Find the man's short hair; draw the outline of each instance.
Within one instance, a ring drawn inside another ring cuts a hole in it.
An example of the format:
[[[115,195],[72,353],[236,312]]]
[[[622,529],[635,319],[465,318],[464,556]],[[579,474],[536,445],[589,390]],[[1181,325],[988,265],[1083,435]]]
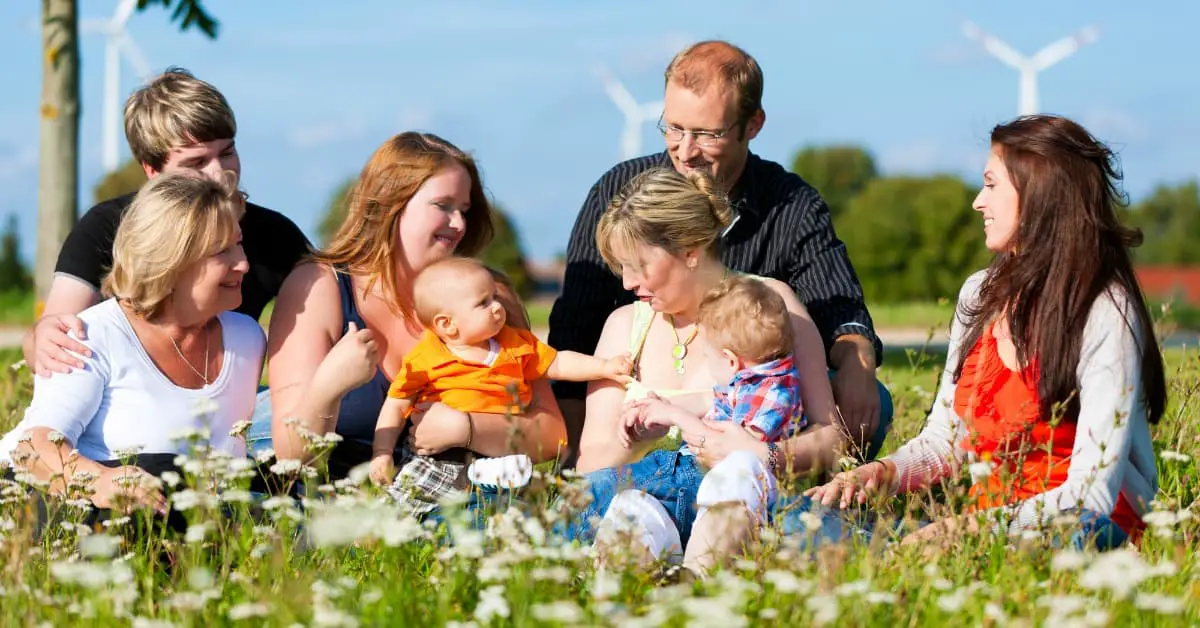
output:
[[[697,43],[678,53],[670,63],[665,73],[665,83],[674,82],[697,94],[703,93],[713,85],[728,90],[736,96],[737,112],[737,122],[744,133],[746,123],[762,108],[763,73],[756,60],[742,49],[726,41],[710,40]]]
[[[226,170],[220,182],[190,173],[165,173],[151,179],[143,185],[122,218],[113,245],[113,266],[103,281],[102,292],[126,303],[139,315],[152,319],[160,314],[182,273],[193,264],[235,243],[240,220],[244,212],[246,197],[236,188],[237,175]]]
[[[697,322],[704,328],[709,344],[718,349],[726,349],[742,359],[756,363],[763,363],[782,358],[793,352],[794,336],[789,313],[783,298],[765,282],[752,277],[734,275],[726,279],[706,294],[701,303]]]
[[[124,111],[125,132],[132,154],[139,162],[161,171],[171,150],[196,143],[235,138],[237,127],[233,111],[223,95],[212,85],[196,78],[186,69],[172,67],[131,94],[127,100]]]

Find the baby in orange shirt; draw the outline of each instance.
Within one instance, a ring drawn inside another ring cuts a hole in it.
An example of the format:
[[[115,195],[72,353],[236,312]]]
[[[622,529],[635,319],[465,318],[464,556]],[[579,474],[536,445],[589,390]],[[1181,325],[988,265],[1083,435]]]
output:
[[[440,402],[464,413],[521,414],[532,398],[532,382],[543,377],[569,381],[608,379],[626,383],[633,363],[629,355],[605,359],[568,351],[559,352],[539,341],[531,332],[507,326],[507,312],[498,297],[497,284],[490,270],[476,260],[456,257],[431,264],[416,277],[413,287],[415,313],[427,331],[407,355],[388,392],[378,420],[374,438],[371,476],[416,517],[432,512],[447,494],[466,487],[466,466],[462,462],[439,460],[426,456],[406,455],[397,474],[392,455],[408,414],[414,406]],[[477,461],[475,467],[486,466],[528,473],[533,465],[524,455]],[[470,435],[465,447],[470,448]]]

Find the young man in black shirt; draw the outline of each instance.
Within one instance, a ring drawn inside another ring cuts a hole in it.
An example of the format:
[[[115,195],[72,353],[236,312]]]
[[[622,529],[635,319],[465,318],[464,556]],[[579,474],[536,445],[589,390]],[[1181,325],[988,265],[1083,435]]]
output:
[[[236,121],[228,102],[216,88],[185,71],[174,67],[133,93],[125,103],[125,132],[132,152],[149,178],[170,171],[191,171],[212,177],[227,169],[240,175],[240,162],[235,144]],[[100,283],[113,261],[113,242],[122,217],[134,195],[130,194],[101,202],[84,214],[63,244],[41,318],[26,337],[23,347],[27,364],[40,376],[84,366],[66,350],[88,355],[86,347],[66,335],[71,330],[84,339],[87,331],[76,314],[101,300]],[[284,215],[249,202],[241,223],[244,249],[250,268],[242,283],[242,304],[235,310],[258,319],[267,303],[275,297],[285,277],[309,250],[308,240],[294,223]]]
[[[677,55],[666,71],[664,113],[659,125],[666,142],[666,152],[622,162],[603,175],[590,191],[575,224],[569,243],[563,293],[556,301],[550,317],[549,344],[561,350],[593,353],[608,315],[634,298],[605,264],[596,248],[596,226],[614,194],[631,179],[650,168],[672,166],[685,176],[692,169],[707,169],[728,193],[736,215],[724,238],[724,261],[730,269],[775,278],[791,285],[824,337],[835,399],[852,440],[873,458],[891,419],[890,400],[876,379],[875,370],[882,358],[882,349],[845,247],[833,230],[829,210],[815,189],[781,166],[750,153],[749,144],[762,129],[766,117],[761,105],[763,77],[757,62],[741,49],[721,40],[697,43]],[[582,424],[586,385],[556,381],[555,392],[567,423],[572,452],[576,449]]]

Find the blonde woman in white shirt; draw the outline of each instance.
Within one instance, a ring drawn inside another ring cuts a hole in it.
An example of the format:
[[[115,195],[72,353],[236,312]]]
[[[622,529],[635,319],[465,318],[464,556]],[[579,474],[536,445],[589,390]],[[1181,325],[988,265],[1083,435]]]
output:
[[[925,489],[953,475],[962,464],[978,462],[966,514],[941,519],[906,536],[905,542],[922,542],[956,532],[977,533],[986,528],[1009,533],[1038,527],[1067,511],[1078,515],[1084,526],[1071,542],[1109,548],[1139,537],[1158,486],[1149,425],[1160,420],[1166,403],[1164,369],[1144,297],[1136,281],[1128,249],[1141,243],[1141,233],[1121,226],[1116,212],[1120,199],[1113,153],[1075,122],[1057,116],[1029,116],[996,127],[991,134],[992,150],[974,208],[982,214],[987,247],[997,255],[990,268],[969,278],[961,292],[952,331],[946,368],[925,429],[892,455],[841,474],[806,493],[813,501],[837,509],[863,503],[871,492],[903,493]]]
[[[191,444],[177,438],[182,432],[206,430],[211,448],[236,456],[244,455],[244,442],[228,435],[232,425],[252,415],[266,340],[256,320],[231,311],[240,304],[242,279],[249,268],[241,245],[240,221],[246,199],[236,188],[236,176],[226,172],[218,182],[193,174],[161,174],[145,184],[129,208],[115,237],[113,266],[102,287],[109,298],[79,314],[87,330],[80,340],[89,350],[80,356],[86,367],[67,373],[35,378],[32,402],[19,425],[0,441],[0,461],[48,482],[51,495],[64,491],[64,480],[81,473],[91,478],[92,502],[100,512],[113,507],[123,491],[133,504],[166,512],[165,498],[151,483],[118,479],[131,476],[136,481],[172,468],[174,456],[187,452]],[[121,461],[130,451],[136,451],[129,466]]]

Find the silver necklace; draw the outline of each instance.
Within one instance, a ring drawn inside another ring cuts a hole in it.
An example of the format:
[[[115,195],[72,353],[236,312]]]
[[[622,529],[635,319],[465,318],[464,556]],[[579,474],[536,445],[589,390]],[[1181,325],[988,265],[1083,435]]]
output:
[[[205,346],[204,369],[203,373],[196,369],[186,357],[172,335],[164,330],[180,358],[197,376],[201,377],[206,386],[210,384],[208,376],[210,339],[210,335],[207,331],[209,325],[206,323],[204,328],[205,338]]]

